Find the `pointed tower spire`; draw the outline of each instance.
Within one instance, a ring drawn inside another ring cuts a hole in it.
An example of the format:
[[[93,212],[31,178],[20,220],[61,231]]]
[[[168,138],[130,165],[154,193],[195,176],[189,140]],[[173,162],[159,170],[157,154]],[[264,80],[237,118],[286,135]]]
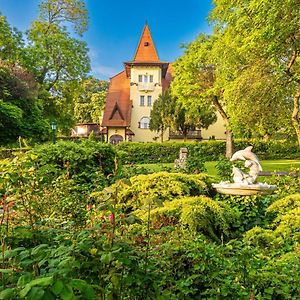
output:
[[[149,29],[148,22],[146,21],[137,49],[134,57],[134,61],[147,61],[158,62],[159,60],[155,46]]]

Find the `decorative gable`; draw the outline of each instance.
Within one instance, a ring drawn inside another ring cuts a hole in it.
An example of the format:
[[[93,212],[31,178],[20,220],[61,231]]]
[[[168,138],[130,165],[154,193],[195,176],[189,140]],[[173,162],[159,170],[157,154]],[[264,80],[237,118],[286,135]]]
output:
[[[116,102],[111,114],[109,120],[125,120],[122,113],[120,108],[117,102]]]

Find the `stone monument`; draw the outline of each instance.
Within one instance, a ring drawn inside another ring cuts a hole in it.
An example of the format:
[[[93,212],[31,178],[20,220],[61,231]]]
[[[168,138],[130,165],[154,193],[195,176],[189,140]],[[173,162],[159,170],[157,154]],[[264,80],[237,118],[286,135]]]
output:
[[[178,159],[175,159],[174,164],[174,168],[177,169],[184,169],[186,168],[186,164],[188,155],[188,149],[186,148],[180,148],[179,157]]]

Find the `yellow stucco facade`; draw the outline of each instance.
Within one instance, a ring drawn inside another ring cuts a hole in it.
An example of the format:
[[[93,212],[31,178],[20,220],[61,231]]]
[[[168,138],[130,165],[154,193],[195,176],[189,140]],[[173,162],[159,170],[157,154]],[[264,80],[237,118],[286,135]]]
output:
[[[108,128],[107,136],[108,140],[108,142],[111,141],[111,137],[114,136],[120,136],[122,137],[122,141],[126,141],[125,128],[119,127],[112,127]]]
[[[132,141],[147,142],[152,142],[156,140],[160,140],[160,134],[152,131],[148,127],[148,121],[150,121],[150,113],[154,103],[162,92],[162,87],[161,68],[158,66],[135,66],[131,68],[131,75],[130,98],[132,102],[131,123],[130,129],[136,134],[132,137]],[[168,139],[167,132],[164,136],[164,139]]]
[[[149,127],[151,111],[155,102],[165,89],[170,86],[172,79],[172,65],[168,63],[159,60],[156,49],[149,30],[148,24],[146,24],[144,29],[133,60],[124,62],[124,70],[111,78],[102,124],[103,130],[107,141],[115,144],[121,141],[146,142],[161,141],[161,133],[150,131]],[[219,139],[225,139],[225,129],[223,125],[222,119],[218,114],[218,120],[206,130],[199,131],[195,130],[188,133],[187,138],[190,139],[200,140],[202,135],[203,140],[212,138]],[[163,137],[164,142],[171,138],[175,140],[181,140],[183,134],[167,130]]]
[[[218,112],[217,114],[217,121],[206,129],[202,129],[201,131],[203,140],[204,139],[209,139],[214,137],[216,139],[226,139],[226,135],[225,133],[226,129],[224,125],[224,122],[220,114]]]

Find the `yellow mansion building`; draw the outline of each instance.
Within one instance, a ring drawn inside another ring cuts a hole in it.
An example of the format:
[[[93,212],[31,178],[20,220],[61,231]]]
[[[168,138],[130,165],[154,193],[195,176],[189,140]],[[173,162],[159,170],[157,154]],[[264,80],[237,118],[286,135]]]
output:
[[[132,61],[124,62],[124,70],[113,77],[111,79],[102,122],[102,134],[106,137],[106,141],[115,144],[122,141],[128,141],[151,142],[158,139],[159,133],[150,131],[149,126],[150,118],[150,114],[153,104],[162,92],[170,86],[172,79],[172,68],[170,63],[162,61],[159,58],[147,23],[143,30],[136,52]],[[225,138],[223,124],[218,122],[206,130],[192,132],[188,137],[194,139],[208,138],[211,136],[218,138]],[[167,131],[164,136],[164,140],[182,138],[181,134]]]

